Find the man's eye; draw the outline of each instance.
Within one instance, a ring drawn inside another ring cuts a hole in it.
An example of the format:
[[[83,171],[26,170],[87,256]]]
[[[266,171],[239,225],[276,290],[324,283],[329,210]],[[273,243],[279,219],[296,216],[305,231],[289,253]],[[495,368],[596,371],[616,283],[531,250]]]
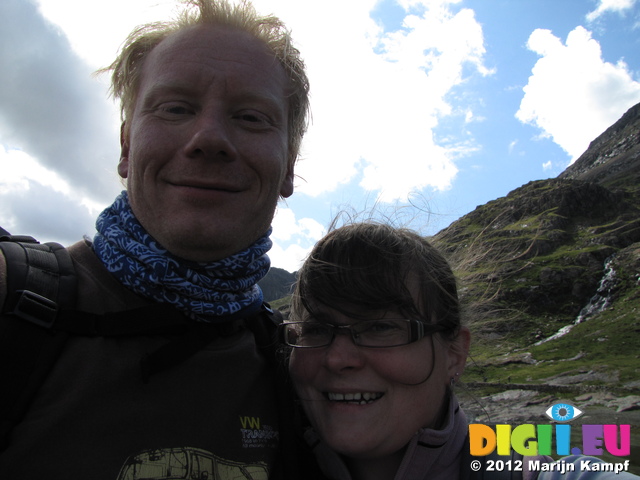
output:
[[[249,112],[240,112],[236,114],[234,118],[239,121],[246,125],[253,127],[267,127],[271,125],[270,118],[266,115],[259,112],[247,111]]]
[[[186,107],[182,106],[170,106],[168,107],[163,108],[164,112],[176,115],[182,115],[187,114],[190,112],[189,111]]]
[[[157,107],[157,111],[162,115],[170,117],[178,116],[182,116],[192,114],[193,110],[190,106],[182,103],[167,102],[162,104]]]
[[[250,114],[244,114],[239,117],[239,118],[245,121],[252,122],[260,122],[261,120],[258,116]]]

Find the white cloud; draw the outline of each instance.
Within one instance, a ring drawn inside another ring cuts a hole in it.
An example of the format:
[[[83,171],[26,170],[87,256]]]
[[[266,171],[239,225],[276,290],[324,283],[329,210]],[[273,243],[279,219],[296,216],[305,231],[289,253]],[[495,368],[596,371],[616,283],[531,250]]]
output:
[[[0,30],[0,111],[0,209],[0,224],[14,233],[32,235],[43,241],[58,241],[66,245],[76,241],[84,234],[93,235],[96,213],[114,198],[116,193],[121,189],[115,169],[119,152],[117,111],[107,99],[105,86],[91,77],[92,69],[70,50],[68,40],[59,28],[43,19],[33,1],[3,0],[0,4],[0,18],[7,19]]]
[[[584,152],[590,142],[617,120],[629,108],[640,100],[640,83],[634,81],[625,64],[621,61],[614,65],[603,60],[600,45],[585,28],[579,26],[569,33],[565,45],[548,30],[536,29],[528,39],[528,48],[541,56],[535,65],[524,91],[524,95],[516,116],[522,122],[537,126],[574,160]]]
[[[76,241],[83,235],[93,235],[95,218],[102,207],[94,204],[88,199],[79,197],[69,184],[55,172],[46,168],[24,152],[17,150],[7,150],[0,144],[0,170],[3,174],[0,180],[0,225],[12,233],[32,235],[41,241],[55,241],[68,245]]]
[[[272,223],[274,230],[272,238],[284,241],[288,241],[297,236],[298,237],[310,240],[314,242],[320,239],[324,234],[326,230],[319,222],[311,218],[303,218],[297,221],[295,214],[292,209],[279,207]]]
[[[57,25],[63,30],[73,49],[84,61],[94,69],[107,66],[114,60],[119,47],[134,27],[161,19],[168,20],[175,13],[177,2],[173,0],[151,0],[147,1],[113,0],[106,2],[100,2],[81,0],[36,0],[40,11],[47,19]]]
[[[97,200],[105,201],[112,198],[118,184],[115,169],[118,156],[118,127],[114,108],[107,100],[104,86],[91,77],[92,70],[70,51],[68,41],[58,28],[44,20],[39,14],[34,4],[20,0],[4,0],[0,5],[0,18],[7,19],[0,30],[0,43],[3,47],[0,57],[0,142],[9,149],[19,148],[47,168],[54,171],[74,188]]]
[[[594,21],[605,13],[610,12],[623,13],[623,12],[632,8],[636,2],[636,0],[600,0],[598,7],[593,11],[586,15],[586,19],[590,22]]]
[[[273,231],[271,238],[274,244],[272,248],[268,253],[273,265],[291,272],[297,271],[313,246],[326,232],[326,228],[312,218],[302,218],[298,221],[294,212],[289,208],[285,208],[279,207],[272,223]]]
[[[0,194],[6,194],[17,191],[28,191],[32,180],[40,184],[40,185],[49,187],[56,191],[67,194],[70,192],[70,185],[54,171],[48,169],[40,164],[33,158],[21,150],[7,150],[0,144],[0,170],[3,173],[0,179]]]
[[[312,247],[303,247],[297,244],[292,244],[285,247],[282,247],[280,243],[275,242],[272,248],[268,253],[272,266],[283,269],[291,273],[293,273],[299,270],[310,251]]]
[[[369,17],[376,1],[346,2],[339,0],[306,3],[302,10],[294,0],[266,1],[255,1],[258,8],[268,6],[281,15],[290,27],[308,65],[312,91],[313,123],[303,145],[303,160],[296,171],[304,180],[297,185],[297,190],[315,196],[335,189],[361,175],[361,186],[368,190],[381,191],[381,200],[406,199],[412,190],[428,187],[445,190],[458,172],[453,160],[459,152],[436,143],[432,133],[442,115],[450,115],[453,109],[445,98],[455,86],[464,81],[463,66],[470,65],[483,76],[490,73],[482,64],[484,52],[482,29],[471,10],[465,9],[453,14],[450,0],[438,3],[421,1],[401,2],[406,11],[403,29],[387,33]]]

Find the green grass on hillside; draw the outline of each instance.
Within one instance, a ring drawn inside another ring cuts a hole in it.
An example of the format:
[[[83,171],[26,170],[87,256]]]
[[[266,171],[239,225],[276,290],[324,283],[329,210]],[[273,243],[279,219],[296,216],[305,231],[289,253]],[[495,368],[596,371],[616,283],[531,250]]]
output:
[[[640,379],[640,314],[637,310],[637,306],[640,301],[640,289],[634,288],[627,291],[625,295],[616,299],[614,306],[580,324],[574,326],[568,334],[537,346],[530,343],[516,332],[498,339],[484,339],[480,337],[472,344],[470,362],[465,373],[466,381],[482,381],[506,383],[544,383],[546,379],[562,374],[593,371],[607,374],[617,386]],[[514,363],[505,363],[511,360],[518,363],[526,352],[535,360],[536,364]],[[605,382],[595,381],[591,384],[602,384]]]

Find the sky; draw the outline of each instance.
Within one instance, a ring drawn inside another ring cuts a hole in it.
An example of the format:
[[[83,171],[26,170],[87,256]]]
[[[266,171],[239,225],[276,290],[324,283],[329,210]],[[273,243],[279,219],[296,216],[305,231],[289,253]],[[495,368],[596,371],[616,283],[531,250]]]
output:
[[[584,152],[592,141],[640,100],[640,0],[254,0],[257,11],[284,19],[307,65],[311,86],[311,121],[296,169],[296,193],[280,203],[273,224],[272,266],[295,272],[314,243],[324,234],[334,218],[345,213],[350,218],[381,218],[431,236],[482,204],[505,195],[529,181],[556,177]],[[123,188],[116,171],[119,156],[120,108],[108,95],[108,76],[95,76],[93,72],[112,63],[124,38],[137,25],[174,17],[178,3],[166,0],[1,0],[0,15],[0,225],[12,232],[69,245],[86,235],[93,237],[95,218]]]

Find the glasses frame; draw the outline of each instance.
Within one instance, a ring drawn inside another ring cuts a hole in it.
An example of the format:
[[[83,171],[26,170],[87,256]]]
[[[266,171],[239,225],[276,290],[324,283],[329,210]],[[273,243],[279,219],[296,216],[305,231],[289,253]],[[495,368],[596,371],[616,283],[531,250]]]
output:
[[[392,320],[396,321],[401,320],[408,322],[410,325],[408,341],[403,343],[391,345],[379,346],[365,345],[361,344],[356,332],[352,328],[358,325],[372,321],[366,320],[347,325],[336,325],[320,321],[312,321],[332,329],[332,335],[327,344],[309,346],[293,344],[288,342],[286,332],[289,325],[299,325],[312,322],[308,320],[304,321],[284,322],[279,325],[279,333],[281,342],[290,347],[295,348],[321,348],[326,347],[332,344],[337,334],[347,331],[351,339],[356,346],[367,348],[390,348],[408,345],[426,337],[447,329],[440,324],[430,324],[418,319],[395,318],[379,320]]]

